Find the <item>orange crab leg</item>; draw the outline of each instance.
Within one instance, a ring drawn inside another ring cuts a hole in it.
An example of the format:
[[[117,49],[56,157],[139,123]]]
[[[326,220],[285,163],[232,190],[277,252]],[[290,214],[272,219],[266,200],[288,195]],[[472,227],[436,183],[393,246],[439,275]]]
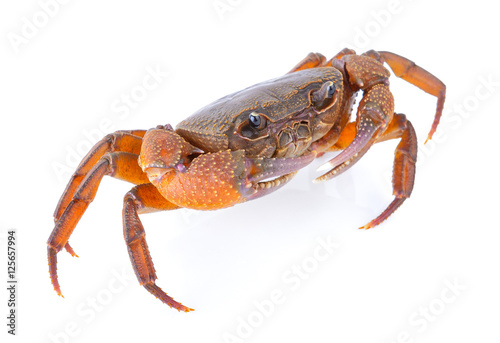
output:
[[[177,302],[171,297],[166,294],[162,289],[154,283],[157,278],[152,259],[147,244],[145,237],[145,231],[138,214],[156,211],[177,209],[179,207],[165,199],[152,184],[143,184],[135,187],[125,195],[124,199],[123,214],[123,220],[124,236],[127,246],[131,262],[140,284],[156,297],[166,304],[180,311],[188,312],[194,310]]]
[[[437,105],[434,120],[425,143],[431,139],[436,130],[441,118],[445,100],[446,92],[446,87],[444,83],[435,76],[421,67],[417,65],[412,61],[406,58],[390,52],[370,50],[359,56],[368,56],[382,63],[387,63],[396,76],[401,78],[428,93],[437,97]],[[346,48],[325,63],[322,55],[317,53],[311,53],[294,67],[289,73],[302,69],[326,66],[335,66],[342,68],[340,64],[335,62],[345,56],[351,55],[355,55],[354,51]]]
[[[89,204],[93,201],[99,185],[104,175],[108,175],[131,182],[138,184],[143,183],[148,183],[149,181],[137,163],[138,155],[127,152],[115,152],[104,154],[97,162],[85,175],[79,184],[61,216],[56,221],[55,226],[47,242],[48,248],[48,253],[49,271],[54,288],[60,296],[61,294],[60,287],[58,282],[57,273],[57,260],[56,255],[64,246],[70,252],[74,253],[67,243],[69,238],[81,217],[82,217]]]
[[[339,52],[329,60],[326,63],[327,66],[335,66],[336,64],[335,60],[340,60],[343,56],[350,55],[354,55],[356,54],[354,50],[347,48],[345,48]]]
[[[340,135],[335,144],[328,149],[327,151],[335,151],[342,150],[346,149],[349,145],[354,139],[357,133],[356,126],[356,122],[352,122],[347,124],[340,134]]]
[[[389,127],[387,131],[386,137],[381,137],[381,141],[394,138],[401,138],[400,142],[396,148],[393,169],[393,180],[392,178],[394,200],[391,203],[379,216],[366,225],[359,229],[368,229],[379,224],[389,217],[411,194],[414,184],[416,168],[417,150],[417,139],[415,131],[411,123],[404,114],[396,114],[393,121],[394,124]]]
[[[357,132],[356,127],[356,122],[349,122],[346,126],[342,132],[340,133],[339,137],[336,141],[336,143],[326,150],[331,152],[345,149],[349,146],[356,136]],[[387,128],[375,143],[377,143],[392,139],[396,139],[401,137],[401,132],[405,127],[402,120],[399,118],[403,115],[394,114],[393,119],[389,124]]]
[[[324,66],[325,65],[326,57],[319,53],[314,53],[310,52],[307,56],[288,72],[289,73],[295,72],[300,70],[318,67]]]
[[[417,144],[415,132],[411,124],[404,115],[400,114],[389,115],[389,111],[393,111],[393,99],[387,87],[388,71],[380,64],[386,62],[397,76],[438,98],[436,114],[426,142],[431,139],[439,123],[445,99],[446,87],[438,78],[404,57],[388,52],[379,52],[371,50],[357,57],[354,51],[348,49],[344,49],[325,64],[346,71],[353,91],[364,90],[365,93],[359,107],[356,122],[349,123],[340,131],[338,127],[334,127],[319,141],[312,144],[311,148],[320,152],[329,151],[343,150],[340,154],[319,169],[331,169],[326,173],[313,181],[318,182],[327,180],[341,173],[351,167],[373,144],[391,139],[402,139],[396,149],[395,154],[393,173],[393,193],[395,198],[383,213],[362,228],[368,229],[379,224],[391,215],[410,195],[414,185]],[[311,68],[319,65],[305,63],[307,58],[298,65]]]
[[[371,228],[379,224],[389,217],[411,194],[414,182],[416,168],[415,168],[417,153],[417,138],[413,127],[411,123],[404,114],[397,114],[395,113],[392,120],[387,127],[383,134],[374,143],[378,143],[392,139],[402,139],[395,151],[395,156],[393,168],[393,194],[395,198],[382,214],[368,224],[359,229],[366,229]],[[355,122],[350,122],[342,132],[336,144],[331,147],[328,151],[342,150],[349,146],[357,134]]]
[[[431,139],[436,130],[440,120],[444,106],[446,91],[446,87],[442,81],[424,69],[417,65],[413,61],[393,53],[385,51],[376,52],[372,50],[365,54],[387,63],[393,71],[396,76],[401,78],[430,94],[438,98],[435,117],[431,129],[425,142]]]
[[[142,142],[142,138],[147,130],[132,130],[130,131],[119,131],[112,134],[109,134],[99,141],[83,159],[69,181],[66,188],[57,205],[54,215],[54,220],[57,221],[63,213],[65,209],[68,205],[80,184],[87,174],[105,153],[116,151],[123,151],[133,153],[138,155],[140,153],[140,149]]]

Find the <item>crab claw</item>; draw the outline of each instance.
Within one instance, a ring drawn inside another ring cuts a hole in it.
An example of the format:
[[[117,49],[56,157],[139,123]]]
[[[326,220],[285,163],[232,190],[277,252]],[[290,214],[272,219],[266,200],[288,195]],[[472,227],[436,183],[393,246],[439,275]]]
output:
[[[280,188],[290,181],[294,177],[298,170],[310,164],[316,158],[316,152],[310,152],[300,156],[289,158],[246,158],[245,163],[248,176],[242,185],[243,187],[242,193],[245,194],[245,189],[252,190],[250,194],[246,196],[246,200],[252,200],[268,194]]]
[[[326,181],[334,177],[339,175],[347,170],[363,156],[376,140],[381,130],[386,124],[383,122],[374,120],[369,116],[363,116],[359,122],[356,135],[354,139],[349,146],[333,159],[319,167],[318,171],[328,170],[330,171],[312,181],[315,183]]]
[[[227,207],[268,194],[280,188],[290,180],[298,170],[312,162],[316,156],[316,152],[309,152],[301,156],[289,158],[253,158],[245,156],[245,151],[241,150],[234,151],[226,150],[213,153],[204,153],[199,149],[193,146],[171,129],[150,129],[144,136],[139,163],[143,171],[147,174],[150,181],[168,201],[181,207],[202,210],[213,210]]]
[[[138,163],[143,171],[147,173],[151,182],[159,180],[163,175],[169,171],[175,170],[182,172],[186,172],[186,166],[190,161],[189,156],[204,153],[201,149],[195,147],[174,132],[170,125],[149,130],[143,139],[147,143],[142,145]]]
[[[334,158],[325,164],[319,167],[318,171],[330,169],[330,171],[312,181],[318,183],[328,180],[342,173],[348,169],[361,158],[374,143],[387,126],[392,119],[394,106],[392,96],[386,85],[376,85],[368,91],[360,103],[358,110],[358,119],[356,125],[356,134],[353,140],[347,148]]]

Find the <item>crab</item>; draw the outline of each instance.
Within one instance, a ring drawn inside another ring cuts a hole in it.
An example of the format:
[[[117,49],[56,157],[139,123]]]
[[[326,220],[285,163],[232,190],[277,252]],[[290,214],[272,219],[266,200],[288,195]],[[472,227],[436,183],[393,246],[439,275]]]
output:
[[[427,140],[431,139],[439,123],[445,99],[446,87],[440,80],[408,59],[389,52],[371,50],[360,55],[349,49],[344,49],[329,60],[319,53],[310,53],[287,74],[252,86],[224,97],[204,107],[177,125],[175,130],[168,124],[148,130],[119,131],[107,135],[93,147],[80,163],[60,199],[54,214],[55,226],[47,242],[50,279],[56,292],[62,296],[57,275],[57,253],[64,248],[72,255],[77,256],[67,241],[78,222],[95,196],[102,178],[106,175],[136,184],[125,196],[123,203],[123,222],[124,236],[131,262],[139,283],[164,303],[180,311],[188,312],[193,310],[176,301],[155,284],[157,278],[139,214],[183,208],[202,210],[214,210],[228,207],[272,193],[285,185],[302,168],[308,165],[317,157],[331,151],[342,151],[320,168],[327,171],[313,182],[326,181],[348,170],[376,143],[392,139],[400,140],[395,151],[392,182],[394,199],[380,215],[361,228],[367,229],[376,226],[389,217],[411,194],[414,183],[417,152],[417,138],[414,128],[404,114],[394,113],[394,100],[389,88],[390,71],[382,64],[387,64],[396,75],[437,98],[437,109]],[[361,90],[362,94],[355,120],[349,121],[356,97]]]

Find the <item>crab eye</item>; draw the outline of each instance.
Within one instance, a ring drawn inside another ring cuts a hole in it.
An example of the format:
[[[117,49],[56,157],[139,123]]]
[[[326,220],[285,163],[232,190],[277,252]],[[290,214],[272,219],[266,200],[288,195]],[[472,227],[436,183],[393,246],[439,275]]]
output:
[[[330,108],[337,102],[337,98],[336,94],[340,91],[335,87],[335,85],[332,81],[328,81],[323,83],[319,89],[312,91],[311,96],[311,103],[313,107],[314,107],[316,111],[322,112]]]
[[[336,90],[336,89],[333,83],[329,85],[327,89],[327,93],[329,98],[330,98],[335,94]]]
[[[254,111],[248,114],[243,114],[242,117],[243,120],[238,127],[235,132],[240,134],[241,136],[252,140],[259,139],[265,137],[270,133],[266,130],[268,119],[265,114],[259,113]]]
[[[257,128],[261,125],[261,119],[260,115],[259,115],[254,112],[253,112],[249,114],[249,122],[252,127]]]
[[[264,118],[257,113],[255,112],[251,112],[253,113],[250,113],[248,118],[250,126],[255,129],[262,129],[265,124],[265,118]]]

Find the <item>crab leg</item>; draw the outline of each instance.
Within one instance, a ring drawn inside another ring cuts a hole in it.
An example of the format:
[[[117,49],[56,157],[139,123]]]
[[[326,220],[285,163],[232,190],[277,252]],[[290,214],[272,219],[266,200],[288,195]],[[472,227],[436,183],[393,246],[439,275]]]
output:
[[[332,66],[336,65],[335,59],[336,60],[340,60],[343,56],[350,55],[354,55],[356,54],[354,50],[347,48],[345,48],[339,52],[329,60],[326,63],[327,66]]]
[[[54,213],[54,220],[56,224],[72,200],[76,191],[80,185],[82,181],[93,167],[105,153],[115,151],[126,151],[139,154],[142,141],[141,137],[145,134],[146,130],[131,130],[129,131],[120,131],[107,135],[93,147],[91,151],[86,155],[69,181],[63,194],[59,200]],[[78,257],[67,241],[64,247],[73,257]]]
[[[446,93],[446,87],[444,83],[435,76],[421,67],[417,65],[412,61],[406,58],[390,52],[370,50],[361,55],[370,57],[382,63],[387,63],[395,75],[414,85],[427,93],[437,97],[437,104],[435,117],[427,138],[425,142],[431,139],[436,130],[442,115]],[[347,55],[355,55],[354,51],[346,48],[326,62],[321,54],[315,53],[311,53],[294,67],[289,73],[304,69],[325,66],[334,66],[342,68],[342,64],[336,61]]]
[[[356,136],[357,133],[356,128],[356,122],[349,122],[346,126],[342,131],[339,136],[335,144],[330,147],[326,151],[332,152],[346,149],[349,146]],[[387,128],[381,136],[377,139],[376,144],[387,140],[401,138],[402,131],[405,128],[404,123],[407,120],[402,121],[400,117],[405,115],[395,113],[392,120],[389,124]]]
[[[295,72],[300,70],[318,67],[324,66],[325,65],[326,57],[319,53],[313,53],[311,52],[301,61],[293,68],[287,73],[290,73]]]
[[[83,159],[69,181],[66,188],[57,205],[54,215],[54,220],[57,221],[63,213],[68,205],[80,184],[87,174],[103,155],[109,152],[118,151],[123,151],[133,153],[138,155],[140,153],[140,149],[142,142],[142,138],[146,131],[144,130],[133,130],[129,131],[119,131],[112,134],[109,134],[99,141]]]
[[[68,247],[68,240],[78,222],[87,208],[94,198],[101,180],[105,174],[134,183],[138,184],[150,182],[137,164],[138,155],[127,152],[115,152],[105,154],[91,167],[79,183],[73,193],[72,198],[67,204],[63,204],[65,209],[56,221],[55,226],[47,242],[48,248],[48,253],[49,271],[52,283],[58,294],[61,295],[60,287],[58,282],[57,273],[57,260],[56,255],[64,246]],[[72,185],[68,185],[67,190],[72,189]],[[71,246],[68,251],[72,252]]]
[[[400,142],[396,148],[393,169],[393,180],[392,178],[394,200],[391,203],[379,216],[366,225],[359,229],[368,229],[379,224],[389,217],[411,194],[413,188],[415,177],[417,153],[417,139],[415,131],[411,123],[404,114],[395,114],[394,118],[385,135],[379,141],[395,138],[401,138]]]
[[[319,67],[330,66],[336,63],[333,61],[341,59],[344,55],[351,55],[355,54],[355,51],[344,47],[344,49],[331,58],[327,62],[325,56],[319,53],[310,53],[293,68],[287,73],[295,72],[300,70]]]
[[[368,224],[359,229],[369,229],[379,224],[389,217],[406,199],[410,197],[413,187],[416,169],[415,167],[417,155],[417,137],[411,122],[407,120],[405,115],[395,113],[392,120],[383,133],[374,143],[378,143],[393,139],[401,139],[395,151],[395,156],[393,168],[393,194],[395,198],[382,214]],[[328,151],[342,150],[347,148],[357,135],[356,126],[356,122],[350,122],[342,132],[337,142]]]
[[[132,265],[140,284],[146,288],[149,292],[166,304],[180,311],[188,312],[194,310],[177,302],[171,297],[166,294],[162,289],[154,283],[157,278],[153,263],[145,238],[145,231],[139,218],[138,214],[155,211],[176,209],[178,207],[164,198],[152,184],[143,184],[135,187],[125,195],[124,199],[123,214],[123,223],[124,235]]]
[[[431,139],[437,128],[441,117],[445,101],[446,87],[442,81],[424,69],[417,65],[412,61],[393,53],[385,51],[376,52],[376,51],[371,50],[365,53],[365,54],[382,62],[386,62],[393,71],[396,76],[401,78],[430,94],[438,98],[435,117],[431,129],[425,142]]]

